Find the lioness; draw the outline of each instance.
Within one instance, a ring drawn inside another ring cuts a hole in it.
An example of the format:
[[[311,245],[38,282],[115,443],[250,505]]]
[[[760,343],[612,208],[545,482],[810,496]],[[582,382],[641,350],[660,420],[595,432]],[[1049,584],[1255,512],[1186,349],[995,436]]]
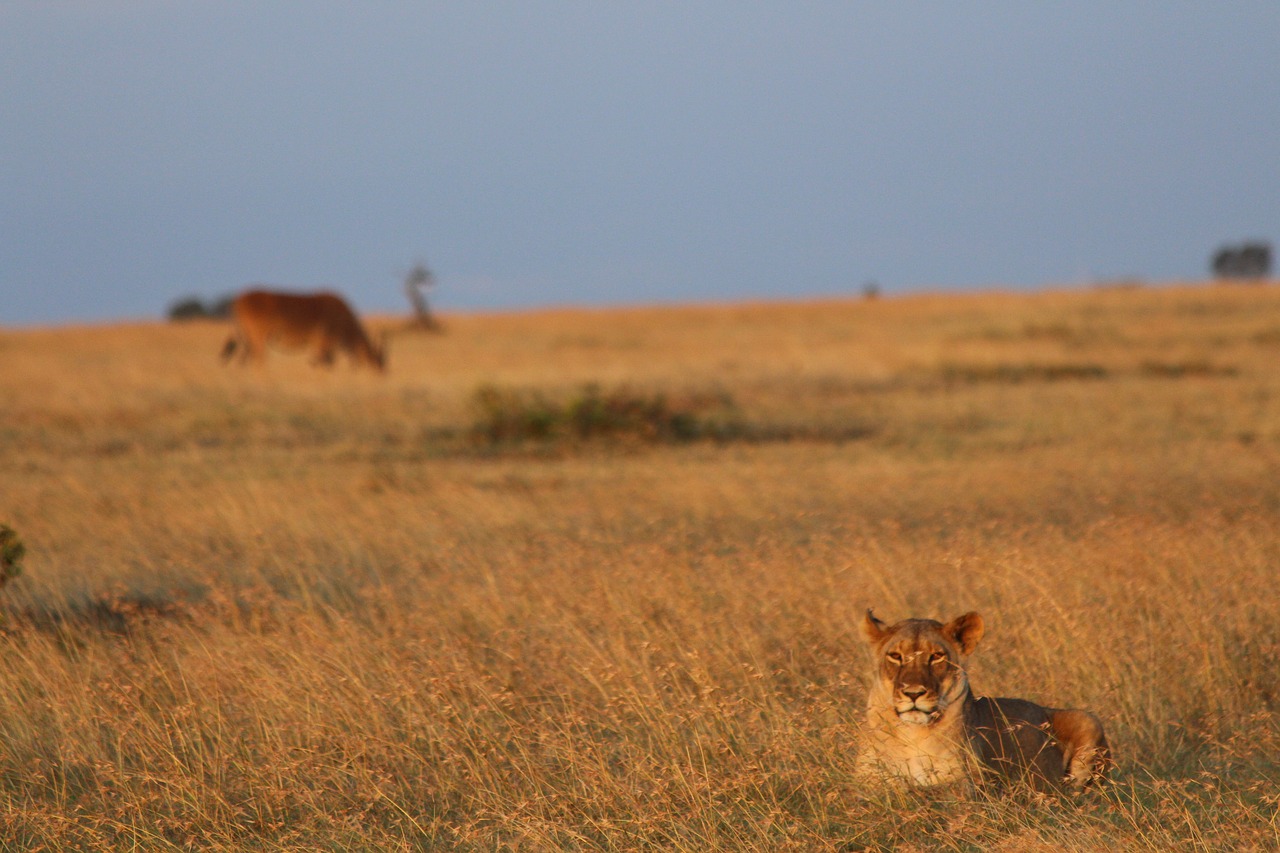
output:
[[[1023,699],[974,697],[962,662],[972,653],[985,632],[981,615],[971,611],[945,624],[929,619],[908,619],[888,627],[868,609],[862,629],[877,658],[868,699],[867,724],[856,768],[868,776],[926,786],[959,782],[990,789],[1021,778],[1041,792],[1064,788],[1077,792],[1107,775],[1112,759],[1100,721],[1091,712],[1047,708]]]

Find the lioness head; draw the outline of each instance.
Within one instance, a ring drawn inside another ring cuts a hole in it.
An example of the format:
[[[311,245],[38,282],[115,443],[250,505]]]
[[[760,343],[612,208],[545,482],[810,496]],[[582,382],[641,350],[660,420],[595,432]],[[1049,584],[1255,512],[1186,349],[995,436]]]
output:
[[[968,691],[968,681],[961,661],[974,650],[984,633],[984,621],[977,612],[969,612],[945,624],[929,619],[910,619],[888,626],[868,609],[862,629],[877,658],[876,669],[878,677],[871,687],[881,707],[892,706],[900,722],[911,725],[927,726],[938,721],[953,702],[963,701]]]

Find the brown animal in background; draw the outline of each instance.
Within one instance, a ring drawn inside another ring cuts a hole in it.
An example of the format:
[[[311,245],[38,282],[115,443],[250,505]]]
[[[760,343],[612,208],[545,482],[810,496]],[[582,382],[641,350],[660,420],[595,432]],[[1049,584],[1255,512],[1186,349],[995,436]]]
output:
[[[332,366],[337,350],[345,351],[354,364],[364,364],[380,371],[385,371],[385,347],[373,345],[356,316],[343,298],[332,292],[302,294],[252,289],[241,294],[232,302],[232,313],[237,329],[223,346],[222,357],[225,363],[240,348],[240,362],[250,360],[262,364],[268,344],[284,349],[310,348],[314,354],[312,363],[319,366]]]
[[[868,698],[867,726],[856,765],[866,777],[928,787],[966,781],[977,788],[998,788],[1009,782],[1023,780],[1039,791],[1080,790],[1106,777],[1111,764],[1110,750],[1100,721],[1088,711],[1047,708],[1023,699],[974,697],[963,663],[985,633],[983,618],[973,611],[944,624],[928,619],[907,619],[889,627],[868,610],[862,629],[877,658]]]

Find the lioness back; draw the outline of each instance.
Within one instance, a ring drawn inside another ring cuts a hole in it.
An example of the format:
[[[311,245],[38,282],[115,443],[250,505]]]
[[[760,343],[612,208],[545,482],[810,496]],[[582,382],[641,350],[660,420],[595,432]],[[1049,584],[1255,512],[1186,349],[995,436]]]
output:
[[[1023,699],[973,697],[969,728],[971,744],[982,766],[994,770],[1001,779],[1023,779],[1039,789],[1055,785],[1066,776],[1064,756],[1053,735],[1050,711],[1037,704]]]

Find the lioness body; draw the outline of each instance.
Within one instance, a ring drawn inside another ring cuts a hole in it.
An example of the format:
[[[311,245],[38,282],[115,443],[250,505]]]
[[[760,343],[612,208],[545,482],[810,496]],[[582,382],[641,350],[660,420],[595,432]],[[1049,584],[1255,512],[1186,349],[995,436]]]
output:
[[[240,347],[240,361],[263,362],[268,344],[284,349],[312,349],[314,365],[332,365],[336,351],[342,350],[356,363],[383,370],[385,363],[383,350],[373,344],[346,301],[333,292],[292,293],[253,289],[240,294],[232,303],[232,313],[237,329],[224,346],[222,356],[225,361]]]
[[[927,786],[961,783],[987,784],[1023,780],[1043,791],[1065,786],[1076,791],[1106,775],[1111,754],[1100,721],[1086,711],[1047,708],[1023,699],[973,697],[963,663],[984,634],[983,620],[977,613],[968,613],[944,625],[931,619],[909,619],[889,627],[869,612],[862,628],[876,655],[876,672],[868,697],[867,723],[857,768],[868,776]]]

